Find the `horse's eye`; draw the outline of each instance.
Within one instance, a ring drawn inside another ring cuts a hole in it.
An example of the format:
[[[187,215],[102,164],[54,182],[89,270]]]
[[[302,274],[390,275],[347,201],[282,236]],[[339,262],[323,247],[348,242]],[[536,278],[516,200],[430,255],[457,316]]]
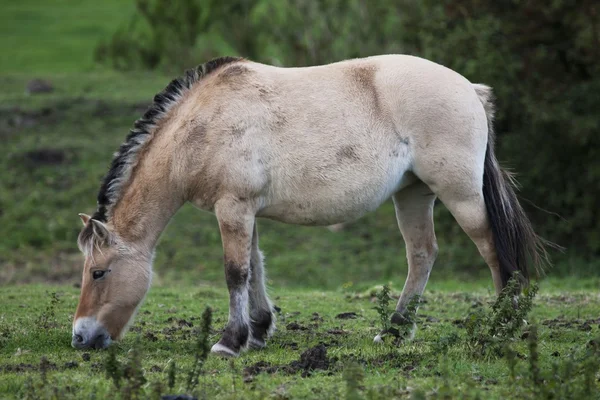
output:
[[[92,276],[94,280],[96,280],[100,279],[105,276],[106,271],[104,270],[97,270],[93,272]]]

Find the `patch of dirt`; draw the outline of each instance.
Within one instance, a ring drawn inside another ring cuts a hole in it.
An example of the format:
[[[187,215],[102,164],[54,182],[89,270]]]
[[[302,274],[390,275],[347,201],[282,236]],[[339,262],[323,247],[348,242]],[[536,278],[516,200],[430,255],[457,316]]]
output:
[[[287,348],[295,350],[299,348],[298,343],[294,342],[285,342],[278,345],[282,348]]]
[[[0,109],[0,137],[10,134],[20,129],[32,127],[44,120],[49,119],[53,112],[52,108],[47,107],[34,111],[24,110],[19,107],[11,107],[13,108]]]
[[[348,334],[348,332],[341,329],[331,329],[327,331],[327,333],[335,335],[344,335]]]
[[[29,81],[26,86],[26,93],[29,94],[50,93],[54,91],[54,87],[51,81],[37,78]]]
[[[300,355],[300,359],[292,362],[286,365],[275,365],[262,361],[245,368],[243,372],[245,382],[251,382],[254,376],[263,373],[274,374],[272,373],[281,372],[287,374],[295,374],[300,372],[302,377],[308,377],[314,370],[329,370],[338,359],[331,359],[327,357],[327,347],[322,343],[307,350]]]
[[[356,312],[344,312],[344,313],[337,314],[335,318],[340,319],[356,319],[358,316]]]
[[[3,371],[5,373],[18,373],[35,372],[40,371],[41,364],[18,363],[20,364],[10,364],[0,365],[0,371]],[[46,362],[43,368],[47,371],[50,370],[58,370],[58,365],[52,362]],[[66,365],[71,363],[66,363],[63,369],[71,368]]]
[[[301,325],[295,322],[293,322],[286,325],[286,329],[289,330],[303,331],[308,330],[308,327]]]
[[[318,322],[322,322],[325,320],[316,312],[314,312],[311,317],[311,321]]]
[[[91,356],[90,353],[86,353],[88,352],[84,353],[83,352],[82,357],[83,361],[89,362],[91,360]]]
[[[185,319],[182,319],[178,320],[178,325],[181,327],[192,327],[194,326],[192,322],[188,321],[185,320]]]
[[[562,329],[560,328],[577,329],[583,331],[590,331],[593,329],[593,325],[598,325],[598,328],[600,328],[600,318],[592,319],[569,319],[562,317],[558,317],[553,319],[543,320],[541,324],[548,327],[552,329]]]
[[[66,164],[74,161],[76,152],[72,149],[63,149],[41,148],[14,155],[14,161],[28,168],[34,168],[44,166],[53,166]]]
[[[38,371],[40,366],[31,364],[19,363],[21,364],[7,364],[1,367],[0,368],[3,372],[8,373],[12,372],[21,373],[29,372],[34,371]]]
[[[303,377],[310,375],[310,372],[316,370],[328,370],[331,364],[330,360],[327,356],[327,349],[324,344],[320,344],[307,350],[301,354],[299,361],[294,361],[288,365],[292,373],[301,371]]]

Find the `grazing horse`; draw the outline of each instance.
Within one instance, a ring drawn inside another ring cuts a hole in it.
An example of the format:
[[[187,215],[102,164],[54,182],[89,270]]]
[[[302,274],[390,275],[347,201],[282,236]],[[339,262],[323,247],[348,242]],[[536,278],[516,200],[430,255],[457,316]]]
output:
[[[227,356],[237,356],[245,347],[261,348],[274,328],[273,306],[265,290],[263,259],[259,247],[256,217],[303,225],[329,225],[356,219],[393,198],[398,224],[405,242],[409,269],[404,289],[391,319],[394,324],[408,323],[403,316],[411,299],[422,294],[438,251],[432,218],[434,201],[438,196],[471,239],[490,268],[496,292],[500,292],[516,270],[527,279],[527,263],[540,261],[541,242],[518,202],[510,176],[500,168],[495,156],[492,123],[494,110],[490,87],[470,83],[465,77],[436,63],[407,55],[386,55],[303,68],[281,68],[230,57],[216,59],[189,71],[159,93],[114,156],[109,172],[102,181],[94,216],[80,215],[84,225],[77,242],[85,257],[81,294],[74,320],[72,345],[77,348],[103,348],[122,337],[150,287],[153,255],[158,238],[173,215],[186,201],[217,216],[222,239],[226,282],[229,293],[229,319],[222,335],[211,351]]]

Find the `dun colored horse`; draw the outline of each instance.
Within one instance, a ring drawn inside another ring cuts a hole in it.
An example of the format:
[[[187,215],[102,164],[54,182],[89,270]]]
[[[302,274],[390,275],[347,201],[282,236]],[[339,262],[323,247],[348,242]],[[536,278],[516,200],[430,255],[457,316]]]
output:
[[[102,348],[122,337],[150,287],[152,259],[158,238],[173,215],[186,201],[217,216],[223,244],[225,275],[229,293],[229,318],[223,334],[211,351],[227,356],[237,356],[245,347],[261,348],[274,328],[273,306],[265,290],[263,260],[258,241],[257,216],[299,225],[329,225],[356,219],[393,198],[399,227],[405,241],[409,268],[407,280],[391,321],[397,324],[407,323],[403,316],[411,299],[423,292],[438,251],[432,218],[434,201],[438,196],[476,245],[490,269],[496,291],[500,292],[516,270],[526,279],[528,260],[537,265],[543,249],[516,197],[510,176],[500,168],[494,153],[493,115],[494,109],[490,87],[472,83],[454,71],[424,59],[401,55],[387,55],[304,68],[279,68],[236,58],[219,58],[191,70],[161,91],[118,150],[98,193],[97,210],[91,217],[80,213],[84,226],[77,243],[85,257],[81,295],[74,321],[72,345],[77,348]]]

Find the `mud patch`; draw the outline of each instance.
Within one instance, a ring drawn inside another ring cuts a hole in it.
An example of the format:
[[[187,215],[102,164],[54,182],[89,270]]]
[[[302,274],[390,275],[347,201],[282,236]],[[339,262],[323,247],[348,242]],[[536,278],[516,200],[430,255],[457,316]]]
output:
[[[262,361],[245,368],[243,372],[245,382],[251,382],[254,376],[263,373],[272,374],[278,372],[290,375],[301,373],[302,378],[310,376],[313,371],[320,370],[329,370],[338,359],[331,359],[327,357],[327,348],[323,343],[309,349],[302,353],[299,360],[290,363],[286,365],[275,365]]]
[[[356,312],[344,312],[344,313],[337,314],[335,318],[340,319],[356,319],[358,316]]]
[[[10,108],[0,109],[0,137],[7,136],[22,129],[24,129],[32,127],[42,123],[46,123],[54,120],[54,109],[50,107],[45,107],[39,110],[25,110],[19,107],[14,107]]]
[[[300,331],[304,331],[308,330],[308,327],[299,324],[295,322],[294,322],[287,324],[286,327],[287,330]]]
[[[563,317],[556,317],[558,318],[544,320],[540,323],[545,326],[551,329],[577,329],[581,331],[591,331],[596,324],[600,330],[600,318],[590,319],[567,319]]]

